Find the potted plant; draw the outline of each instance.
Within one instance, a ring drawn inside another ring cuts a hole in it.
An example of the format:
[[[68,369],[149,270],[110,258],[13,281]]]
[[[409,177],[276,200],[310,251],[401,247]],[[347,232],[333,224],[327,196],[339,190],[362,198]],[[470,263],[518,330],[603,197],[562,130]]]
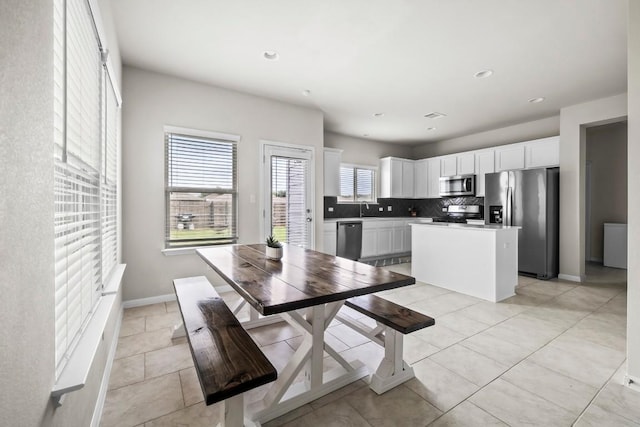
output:
[[[283,255],[283,251],[282,244],[272,235],[266,239],[267,248],[266,246],[266,255],[269,259],[277,261],[281,259]]]

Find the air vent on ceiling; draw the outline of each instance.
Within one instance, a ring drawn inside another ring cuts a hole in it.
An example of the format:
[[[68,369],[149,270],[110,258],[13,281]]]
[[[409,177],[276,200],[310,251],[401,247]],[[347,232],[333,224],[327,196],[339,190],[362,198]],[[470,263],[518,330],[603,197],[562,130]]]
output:
[[[432,112],[424,115],[425,118],[434,119],[435,119],[447,116],[445,114],[437,112]]]

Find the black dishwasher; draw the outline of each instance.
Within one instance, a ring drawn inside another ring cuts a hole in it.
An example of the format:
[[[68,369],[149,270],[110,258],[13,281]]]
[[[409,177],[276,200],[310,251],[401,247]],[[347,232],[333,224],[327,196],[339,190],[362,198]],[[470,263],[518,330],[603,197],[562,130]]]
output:
[[[337,221],[337,243],[336,254],[337,256],[353,260],[357,260],[361,258],[362,236],[362,221]]]

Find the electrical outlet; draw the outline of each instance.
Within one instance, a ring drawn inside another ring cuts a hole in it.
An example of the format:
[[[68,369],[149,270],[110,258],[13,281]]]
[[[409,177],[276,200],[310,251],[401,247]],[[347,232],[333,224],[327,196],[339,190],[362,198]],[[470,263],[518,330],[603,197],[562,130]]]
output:
[[[334,212],[334,208],[332,207],[328,207],[328,212]]]
[[[392,206],[387,206],[387,211],[390,211],[388,212],[392,211]]]
[[[447,207],[443,207],[442,210],[443,212],[447,212]]]

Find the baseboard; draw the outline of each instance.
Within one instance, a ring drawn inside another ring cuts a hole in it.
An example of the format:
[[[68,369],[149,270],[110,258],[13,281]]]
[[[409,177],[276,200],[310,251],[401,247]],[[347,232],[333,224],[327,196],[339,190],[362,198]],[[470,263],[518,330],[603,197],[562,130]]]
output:
[[[118,340],[122,322],[124,307],[121,307],[114,329],[111,346],[109,350],[98,396],[91,423],[91,427],[99,427],[103,410],[109,383],[110,375],[117,347]]]
[[[579,276],[570,275],[564,274],[559,274],[558,277],[560,279],[575,282],[581,282],[583,281],[581,277]]]
[[[138,299],[123,301],[123,308],[130,308],[173,301],[177,300],[175,294],[166,294],[157,296]],[[218,293],[222,293],[234,291],[230,285],[224,285],[222,286],[216,286],[215,288]]]
[[[624,385],[631,389],[635,391],[640,392],[640,379],[634,377],[627,374],[624,378]]]

